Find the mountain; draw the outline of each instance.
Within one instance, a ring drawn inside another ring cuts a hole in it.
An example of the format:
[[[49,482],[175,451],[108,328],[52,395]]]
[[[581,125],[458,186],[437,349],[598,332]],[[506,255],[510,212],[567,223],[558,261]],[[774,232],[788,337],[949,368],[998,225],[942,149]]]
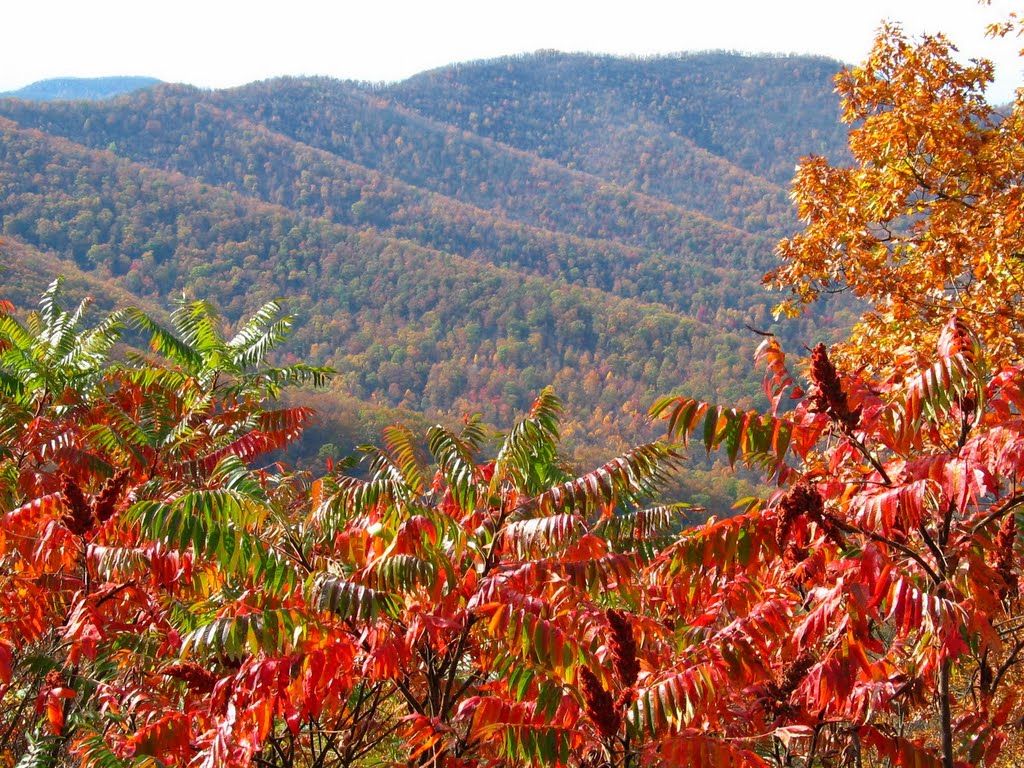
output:
[[[635,59],[542,51],[531,56],[518,56],[448,67],[419,75],[383,90],[390,98],[419,112],[556,161],[602,174],[621,183],[633,183],[685,204],[702,198],[704,182],[736,188],[741,194],[766,193],[765,181],[782,190],[790,183],[795,159],[810,153],[842,156],[845,152],[845,130],[838,122],[838,104],[832,84],[842,65],[828,58],[800,56],[749,56],[718,52]]]
[[[163,307],[180,294],[212,299],[232,323],[270,297],[289,297],[299,316],[291,354],[339,370],[333,393],[315,396],[331,428],[315,433],[319,443],[348,448],[398,409],[444,419],[478,411],[499,427],[549,382],[567,402],[567,438],[581,463],[656,434],[643,415],[655,396],[677,391],[709,399],[755,405],[761,388],[749,360],[758,339],[746,326],[769,328],[803,344],[834,332],[834,319],[821,314],[794,324],[772,324],[773,297],[759,288],[778,237],[795,229],[781,174],[809,150],[841,158],[845,145],[830,80],[840,65],[818,59],[708,55],[638,60],[547,53],[445,68],[386,88],[326,79],[279,79],[217,92],[164,84],[107,101],[43,102],[0,99],[0,209],[8,263],[38,258],[40,276],[65,266],[79,287]],[[5,297],[26,292],[29,281],[7,281],[16,271],[0,274]]]
[[[112,77],[78,78],[57,78],[41,80],[14,91],[0,93],[0,97],[11,97],[35,101],[68,100],[103,100],[160,84],[160,80],[151,77],[129,76],[114,76]]]

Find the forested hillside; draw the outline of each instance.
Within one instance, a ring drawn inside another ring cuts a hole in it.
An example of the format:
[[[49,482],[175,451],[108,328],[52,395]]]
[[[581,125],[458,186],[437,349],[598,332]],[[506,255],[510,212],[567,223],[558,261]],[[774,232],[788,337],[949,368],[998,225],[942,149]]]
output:
[[[760,277],[774,265],[773,244],[793,223],[779,169],[811,150],[843,155],[836,100],[829,90],[833,62],[712,55],[636,61],[540,54],[529,57],[454,67],[387,88],[319,79],[281,79],[219,92],[163,85],[109,101],[44,103],[0,99],[0,214],[8,241],[49,254],[37,281],[11,286],[13,299],[38,293],[61,261],[92,280],[167,309],[172,296],[211,297],[231,321],[276,295],[294,300],[299,316],[291,354],[338,369],[336,407],[322,402],[329,423],[351,415],[352,398],[367,405],[358,421],[377,424],[376,411],[395,407],[439,416],[478,412],[493,423],[503,424],[544,385],[552,384],[567,403],[567,437],[582,452],[598,444],[622,446],[648,431],[643,415],[655,394],[678,389],[753,405],[759,394],[748,363],[757,338],[746,327],[770,328],[774,297],[761,290]],[[807,336],[822,312],[806,321],[775,328],[789,337]],[[357,426],[326,442],[350,447]],[[789,91],[793,111],[779,110]]]
[[[633,59],[552,52],[449,67],[423,74],[384,90],[389,97],[422,113],[516,147],[686,205],[719,217],[739,214],[738,208],[752,208],[750,226],[764,225],[756,217],[778,213],[771,193],[785,190],[791,181],[794,159],[810,153],[845,156],[845,130],[839,122],[832,81],[840,65],[829,59],[788,56],[743,56],[721,53]]]

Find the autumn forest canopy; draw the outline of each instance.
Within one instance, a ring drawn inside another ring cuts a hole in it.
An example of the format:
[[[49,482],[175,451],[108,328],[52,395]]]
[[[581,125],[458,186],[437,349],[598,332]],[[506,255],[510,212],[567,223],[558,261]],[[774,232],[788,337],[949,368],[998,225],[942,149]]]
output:
[[[290,79],[210,92],[165,84],[106,101],[35,102],[0,98],[0,253],[0,618],[0,764],[12,766],[293,766],[840,768],[1014,766],[1024,753],[1024,479],[1024,94],[1009,106],[988,103],[989,63],[958,63],[943,36],[916,39],[884,26],[867,61],[843,72],[829,60],[709,54],[637,61],[550,53],[444,68],[389,87]],[[1016,16],[989,34],[1017,36]]]

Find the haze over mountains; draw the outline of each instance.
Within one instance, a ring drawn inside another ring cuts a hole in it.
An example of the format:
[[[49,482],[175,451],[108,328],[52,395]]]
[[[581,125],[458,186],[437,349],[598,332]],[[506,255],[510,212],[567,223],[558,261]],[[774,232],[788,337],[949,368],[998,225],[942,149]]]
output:
[[[601,445],[603,455],[645,432],[642,415],[656,395],[677,391],[721,401],[754,403],[759,388],[748,359],[757,339],[744,325],[768,327],[777,297],[761,291],[760,276],[774,264],[773,243],[797,226],[785,192],[798,158],[811,152],[842,158],[846,137],[831,84],[839,63],[808,57],[751,57],[716,53],[640,60],[540,52],[527,56],[446,67],[388,87],[330,80],[285,78],[218,92],[165,84],[101,102],[0,100],[0,200],[6,262],[3,293],[24,307],[60,266],[77,290],[167,308],[171,296],[206,297],[234,321],[271,297],[288,297],[300,317],[290,349],[297,358],[337,368],[337,395],[316,404],[334,414],[339,443],[363,437],[375,408],[398,406],[427,414],[480,412],[500,426],[550,382],[567,403],[569,429],[578,444]],[[810,321],[777,329],[805,343],[817,340]]]
[[[38,101],[83,99],[88,100],[105,99],[160,84],[160,80],[150,77],[130,76],[79,78],[75,77],[53,78],[38,81],[16,90],[0,93],[0,97],[12,97]]]

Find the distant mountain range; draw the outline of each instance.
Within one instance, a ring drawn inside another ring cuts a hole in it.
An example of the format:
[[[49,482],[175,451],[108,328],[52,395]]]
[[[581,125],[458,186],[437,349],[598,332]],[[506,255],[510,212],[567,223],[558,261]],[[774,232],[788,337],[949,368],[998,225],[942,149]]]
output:
[[[163,81],[150,77],[128,76],[116,76],[112,77],[80,78],[55,78],[38,81],[17,90],[0,93],[0,97],[11,97],[39,101],[62,100],[98,100],[105,99],[157,85]]]
[[[787,201],[787,182],[799,157],[814,151],[841,160],[847,144],[831,83],[841,64],[820,58],[703,54],[640,60],[546,53],[448,67],[387,87],[322,79],[284,78],[217,92],[164,84],[103,101],[0,101],[0,210],[9,262],[18,262],[0,291],[23,304],[64,264],[78,287],[122,304],[126,294],[149,306],[167,306],[169,297],[185,294],[212,300],[233,321],[272,296],[291,298],[300,318],[291,350],[296,357],[338,368],[335,394],[315,396],[329,419],[314,439],[340,448],[368,438],[395,407],[437,418],[476,411],[500,426],[549,382],[567,402],[568,436],[582,462],[654,433],[642,416],[655,396],[675,391],[753,406],[760,391],[749,361],[757,339],[745,326],[773,329],[805,344],[815,340],[836,324],[820,314],[799,324],[774,326],[769,311],[778,299],[761,291],[760,276],[773,265],[774,242],[798,226]]]

